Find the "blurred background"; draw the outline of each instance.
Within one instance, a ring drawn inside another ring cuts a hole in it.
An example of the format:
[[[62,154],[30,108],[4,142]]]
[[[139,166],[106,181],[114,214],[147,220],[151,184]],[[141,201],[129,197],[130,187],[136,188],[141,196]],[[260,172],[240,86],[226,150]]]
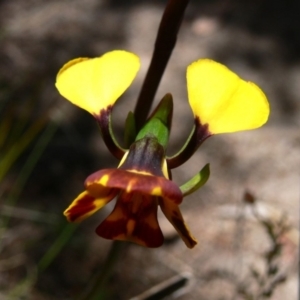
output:
[[[263,0],[191,0],[186,12],[175,49],[156,96],[155,104],[168,92],[173,94],[175,106],[171,139],[168,154],[173,154],[180,149],[192,128],[193,118],[187,99],[185,74],[187,65],[200,58],[210,58],[225,64],[243,78],[259,85],[267,95],[271,106],[270,120],[263,128],[253,131],[214,136],[204,143],[190,161],[173,172],[174,181],[180,185],[193,176],[208,162],[211,167],[211,178],[202,189],[185,199],[181,207],[186,220],[199,243],[193,250],[187,249],[168,222],[160,215],[159,220],[167,241],[160,249],[147,249],[131,244],[125,248],[103,294],[103,299],[151,299],[140,295],[154,286],[181,274],[188,278],[186,287],[164,299],[297,299],[298,285],[298,260],[300,113],[300,2],[296,0],[279,1]],[[60,96],[54,86],[56,74],[63,64],[76,57],[94,57],[114,49],[122,49],[134,52],[141,57],[142,67],[133,84],[114,107],[113,126],[119,141],[123,143],[123,129],[127,112],[133,109],[150,61],[157,30],[166,1],[74,0],[55,1],[29,0],[1,0],[0,5],[0,263],[0,299],[73,299],[88,285],[93,274],[101,269],[112,242],[98,237],[94,232],[97,225],[109,214],[111,207],[106,207],[78,226],[69,224],[61,213],[83,189],[83,182],[90,173],[105,167],[115,167],[119,163],[110,154],[103,143],[96,123],[88,113],[73,106]]]

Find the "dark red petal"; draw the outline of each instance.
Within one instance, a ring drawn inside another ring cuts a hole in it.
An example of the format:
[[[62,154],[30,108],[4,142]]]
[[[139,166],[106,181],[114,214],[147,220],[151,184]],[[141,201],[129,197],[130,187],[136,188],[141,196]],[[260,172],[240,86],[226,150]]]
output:
[[[101,198],[96,198],[91,195],[86,191],[85,191],[78,196],[64,212],[64,214],[70,222],[78,222],[83,220],[91,215],[95,212],[100,209],[115,197],[116,193],[116,191],[111,189],[111,190],[106,191],[109,192]]]
[[[165,201],[162,199],[160,199],[159,203],[162,211],[166,217],[174,227],[188,248],[192,248],[197,244],[197,240],[193,237],[189,230],[188,226],[185,223],[179,208],[178,205],[177,205],[170,201]]]
[[[124,240],[129,241],[148,247],[158,247],[162,245],[164,239],[157,220],[157,202],[155,198],[148,196],[133,194],[129,202],[129,194],[123,193],[119,198],[113,211],[96,229],[96,233],[103,238],[117,240]]]
[[[138,193],[151,195],[155,196],[159,196],[173,202],[177,204],[181,203],[183,198],[182,193],[177,185],[173,182],[163,177],[160,177],[142,174],[137,172],[117,169],[105,169],[97,172],[91,175],[86,179],[85,184],[87,190],[97,190],[98,186],[100,190],[102,186],[123,190],[129,193]]]

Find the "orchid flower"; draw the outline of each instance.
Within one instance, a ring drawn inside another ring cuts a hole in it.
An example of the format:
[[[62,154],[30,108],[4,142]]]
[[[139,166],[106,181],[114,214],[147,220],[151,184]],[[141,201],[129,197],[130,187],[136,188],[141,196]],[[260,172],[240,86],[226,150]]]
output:
[[[164,238],[158,223],[157,214],[158,207],[174,227],[188,248],[193,248],[197,243],[184,220],[179,207],[184,197],[198,190],[209,178],[209,165],[204,166],[201,171],[185,184],[179,187],[171,178],[171,169],[178,167],[188,160],[205,140],[212,135],[254,129],[260,127],[267,121],[269,114],[269,104],[265,95],[259,87],[251,82],[246,82],[224,65],[208,59],[200,59],[187,67],[187,84],[188,100],[194,115],[194,126],[182,149],[172,157],[168,157],[166,153],[172,121],[173,101],[171,94],[166,94],[140,131],[136,133],[133,114],[129,113],[126,129],[135,138],[128,150],[122,148],[114,136],[111,124],[111,115],[114,104],[132,83],[140,67],[140,60],[135,54],[117,49],[96,58],[80,58],[72,60],[63,66],[57,75],[56,86],[60,94],[69,101],[93,115],[99,125],[104,142],[110,151],[120,162],[118,168],[103,169],[87,177],[84,185],[85,189],[64,212],[69,222],[79,222],[93,214],[115,198],[116,202],[114,209],[96,229],[97,234],[106,239],[130,241],[148,247],[158,247],[163,244]]]

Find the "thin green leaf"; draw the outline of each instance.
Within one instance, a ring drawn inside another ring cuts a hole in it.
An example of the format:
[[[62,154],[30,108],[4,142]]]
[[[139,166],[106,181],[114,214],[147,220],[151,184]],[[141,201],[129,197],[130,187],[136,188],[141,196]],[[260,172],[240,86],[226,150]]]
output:
[[[186,183],[184,185],[180,186],[180,190],[182,191],[184,197],[194,192],[204,185],[207,181],[209,179],[210,173],[210,169],[209,164],[206,164],[202,169],[202,170]]]

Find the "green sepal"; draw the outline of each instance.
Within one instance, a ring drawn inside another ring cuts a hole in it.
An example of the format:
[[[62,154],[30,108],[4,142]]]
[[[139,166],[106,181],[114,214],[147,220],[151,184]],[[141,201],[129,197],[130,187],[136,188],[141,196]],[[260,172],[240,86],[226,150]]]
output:
[[[210,168],[209,164],[206,164],[202,169],[202,170],[186,183],[179,187],[182,193],[184,197],[194,192],[204,185],[207,181],[209,179],[210,173]]]
[[[146,123],[139,132],[136,138],[136,140],[142,139],[146,136],[150,135],[155,136],[160,144],[166,149],[168,143],[171,125],[172,120],[173,108],[173,100],[171,94],[166,94],[161,101]]]
[[[130,110],[129,112],[126,119],[125,124],[124,141],[127,148],[129,148],[131,144],[135,141],[136,133],[136,124],[134,115]]]

